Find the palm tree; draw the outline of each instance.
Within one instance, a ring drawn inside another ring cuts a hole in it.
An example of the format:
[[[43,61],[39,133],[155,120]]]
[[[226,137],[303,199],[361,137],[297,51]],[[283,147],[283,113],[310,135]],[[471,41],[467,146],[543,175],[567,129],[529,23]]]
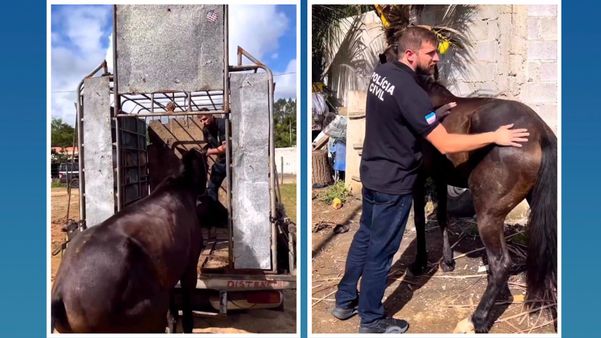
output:
[[[320,82],[326,77],[329,70],[338,53],[343,45],[355,47],[351,49],[342,47],[347,51],[352,54],[357,52],[362,49],[362,43],[359,38],[361,30],[363,26],[359,15],[367,11],[371,10],[371,6],[365,5],[316,5],[312,7],[312,82]]]
[[[477,6],[469,5],[356,5],[317,5],[312,7],[312,78],[313,82],[322,82],[326,80],[338,99],[343,98],[346,91],[363,88],[371,73],[379,61],[378,55],[389,45],[393,43],[400,32],[409,25],[428,25],[443,40],[447,40],[450,44],[449,50],[439,64],[442,81],[451,79],[452,71],[465,76],[471,59],[471,45],[468,32]],[[363,22],[366,13],[374,9],[382,21],[380,38],[369,41],[364,41],[365,26]]]
[[[448,81],[452,71],[466,76],[468,66],[472,60],[470,39],[469,32],[477,7],[473,5],[374,5],[375,9],[382,21],[385,37],[388,45],[392,45],[404,29],[410,25],[421,25],[430,28],[439,38],[441,42],[451,46],[439,64],[438,70],[443,79]]]

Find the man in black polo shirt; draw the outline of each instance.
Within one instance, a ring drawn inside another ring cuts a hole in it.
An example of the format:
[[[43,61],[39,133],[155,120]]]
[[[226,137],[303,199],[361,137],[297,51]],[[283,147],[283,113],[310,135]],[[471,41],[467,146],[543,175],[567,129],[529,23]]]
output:
[[[434,33],[423,27],[408,27],[398,39],[398,62],[389,62],[376,67],[368,88],[366,115],[366,129],[360,171],[363,188],[362,194],[363,200],[360,227],[354,237],[348,253],[344,275],[339,284],[336,296],[336,306],[332,312],[335,317],[344,320],[359,312],[361,318],[360,333],[403,333],[409,328],[406,321],[386,317],[382,301],[393,256],[399,248],[412,203],[412,188],[415,182],[422,156],[418,138],[427,138],[442,154],[474,150],[493,143],[503,146],[521,146],[520,142],[527,142],[527,129],[511,129],[512,125],[501,126],[494,132],[467,135],[449,134],[443,125],[439,124],[428,95],[416,82],[416,70],[431,73],[439,59],[436,47],[437,39]],[[362,276],[359,296],[356,284]]]
[[[226,149],[225,128],[225,119],[221,118],[217,118],[212,115],[200,115],[199,121],[203,127],[204,138],[208,145],[207,155],[216,155],[215,161],[212,167],[207,188],[207,193],[216,203],[218,200],[218,191],[222,183],[226,176],[226,160],[225,153]]]

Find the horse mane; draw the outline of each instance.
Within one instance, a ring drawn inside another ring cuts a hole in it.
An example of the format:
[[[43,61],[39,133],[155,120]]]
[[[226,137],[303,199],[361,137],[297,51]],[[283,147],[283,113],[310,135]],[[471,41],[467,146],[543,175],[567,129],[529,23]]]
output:
[[[381,64],[384,64],[388,62],[392,62],[396,60],[397,60],[397,54],[396,50],[397,46],[395,45],[390,45],[382,52],[384,53],[379,54],[379,60]]]

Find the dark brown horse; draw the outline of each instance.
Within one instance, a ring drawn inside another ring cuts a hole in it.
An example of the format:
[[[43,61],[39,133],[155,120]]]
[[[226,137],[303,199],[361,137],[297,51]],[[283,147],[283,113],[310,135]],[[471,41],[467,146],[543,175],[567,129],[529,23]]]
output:
[[[189,295],[196,286],[198,258],[202,248],[201,224],[197,212],[197,199],[204,193],[206,184],[206,156],[197,150],[191,150],[183,154],[182,168],[179,174],[168,177],[147,197],[129,206],[100,224],[84,231],[73,240],[66,251],[59,269],[52,289],[51,304],[52,325],[60,332],[105,333],[165,332],[171,291],[177,282],[181,281],[183,295],[183,327],[185,332],[192,332],[193,320]]]
[[[435,108],[455,101],[458,105],[441,121],[449,133],[470,134],[494,131],[500,126],[513,123],[517,128],[527,128],[530,134],[528,141],[520,148],[491,145],[475,151],[443,155],[424,139],[422,172],[415,191],[415,221],[417,232],[417,258],[411,269],[416,272],[423,271],[427,262],[425,242],[424,178],[429,176],[435,179],[439,203],[437,215],[443,236],[443,255],[441,267],[444,271],[453,271],[455,263],[448,239],[446,208],[447,184],[469,188],[473,196],[479,234],[486,249],[489,265],[488,285],[475,312],[468,321],[469,326],[466,331],[487,332],[491,325],[490,311],[501,291],[506,289],[511,263],[504,236],[504,221],[509,212],[526,198],[531,208],[528,224],[527,291],[527,306],[555,301],[557,261],[557,139],[552,131],[536,112],[520,102],[491,98],[463,98],[455,96],[443,86],[427,76],[418,76],[420,85],[429,95]],[[389,61],[394,56],[389,48],[387,55]]]

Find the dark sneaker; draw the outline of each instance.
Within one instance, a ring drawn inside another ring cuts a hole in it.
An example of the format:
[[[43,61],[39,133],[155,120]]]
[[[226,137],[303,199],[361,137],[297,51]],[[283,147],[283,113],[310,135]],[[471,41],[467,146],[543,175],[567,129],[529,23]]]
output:
[[[340,320],[346,320],[350,318],[358,313],[358,301],[353,301],[350,306],[351,307],[341,307],[336,305],[335,307],[331,312],[331,314],[335,317]]]
[[[360,325],[359,333],[394,333],[398,334],[405,333],[409,327],[409,323],[406,321],[393,318],[385,318],[377,320],[372,323],[366,325],[364,324]]]

